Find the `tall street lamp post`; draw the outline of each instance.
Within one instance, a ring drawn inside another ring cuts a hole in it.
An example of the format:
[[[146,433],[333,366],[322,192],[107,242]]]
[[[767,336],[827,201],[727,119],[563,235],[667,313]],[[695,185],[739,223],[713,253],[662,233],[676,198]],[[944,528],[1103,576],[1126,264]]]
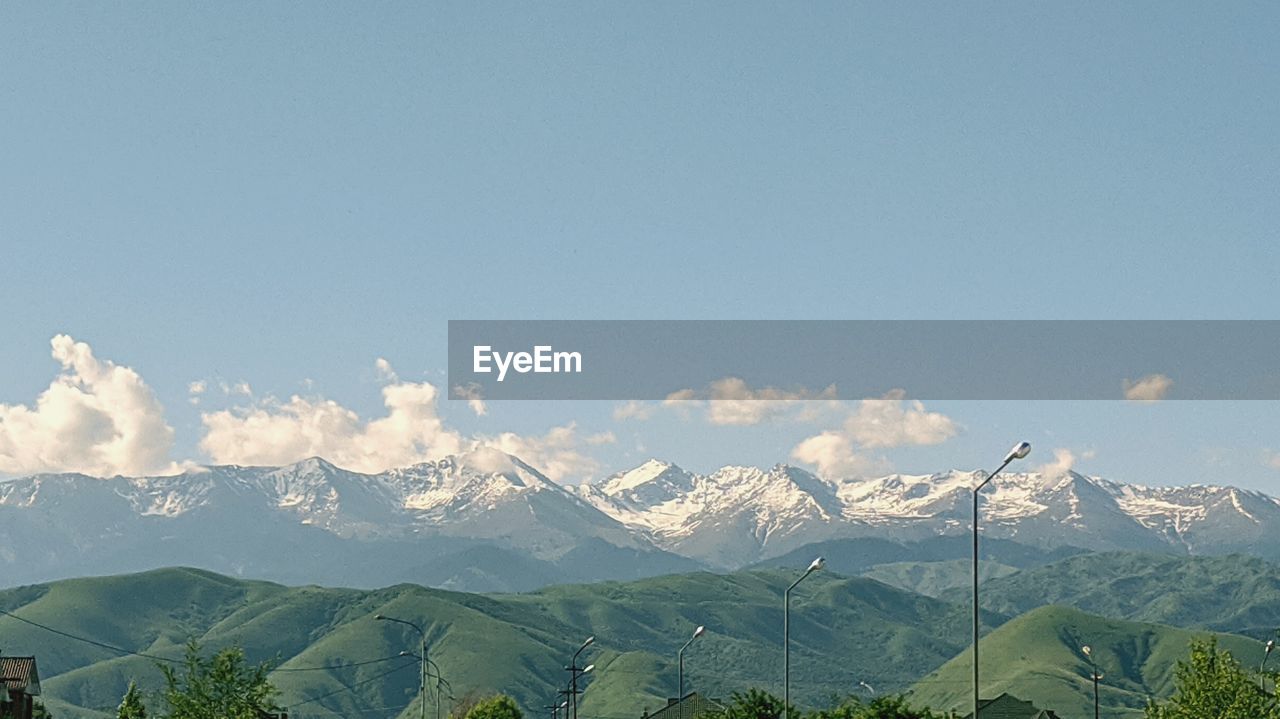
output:
[[[1092,655],[1091,647],[1088,645],[1083,645],[1082,652],[1090,662],[1091,672],[1091,678],[1093,686],[1094,702],[1094,719],[1099,719],[1100,715],[1099,696],[1099,683],[1104,675],[1099,672],[1095,661]]]
[[[1260,681],[1260,690],[1265,694],[1265,667],[1270,655],[1274,651],[1276,644],[1275,639],[1269,640],[1265,646],[1264,655],[1259,667]]]
[[[420,635],[420,719],[426,718],[427,656],[426,632],[416,623],[379,614],[375,616],[375,620],[394,622],[412,627]]]
[[[683,658],[686,650],[695,640],[703,634],[705,630],[704,626],[699,625],[695,630],[689,640],[685,642],[678,653],[678,700],[682,707],[685,694],[684,691],[684,662]],[[682,708],[681,715],[683,718],[684,713]]]
[[[972,490],[972,542],[973,546],[972,567],[973,613],[973,698],[973,719],[978,719],[979,705],[979,570],[979,492],[1014,460],[1026,457],[1030,453],[1031,445],[1024,441],[1015,446],[1005,457],[1001,465]]]
[[[577,666],[577,661],[582,652],[594,642],[594,635],[587,638],[572,656],[570,666],[568,669],[571,675],[570,682],[570,702],[569,715],[568,719],[577,719],[577,697],[578,691],[577,682],[578,678],[581,673],[586,673],[590,669],[584,669],[580,670]],[[594,668],[593,664],[590,668]]]
[[[824,558],[818,557],[812,562],[801,576],[787,588],[784,594],[784,696],[783,719],[790,719],[789,712],[790,708],[789,691],[790,684],[789,635],[789,616],[790,594],[802,581],[815,571],[821,569],[825,562]]]

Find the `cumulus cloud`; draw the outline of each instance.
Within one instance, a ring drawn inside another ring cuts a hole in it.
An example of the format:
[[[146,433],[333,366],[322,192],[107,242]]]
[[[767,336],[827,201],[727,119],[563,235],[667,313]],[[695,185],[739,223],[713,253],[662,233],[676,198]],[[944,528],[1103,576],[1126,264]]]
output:
[[[791,457],[797,461],[815,466],[819,474],[831,478],[855,476],[885,471],[888,467],[887,460],[870,455],[866,450],[885,449],[904,446],[937,445],[955,436],[959,428],[950,418],[941,413],[928,411],[920,401],[907,401],[902,390],[896,390],[881,398],[862,400],[850,411],[838,429],[832,429],[804,439],[792,450]]]
[[[356,412],[332,400],[294,396],[283,402],[270,397],[246,406],[202,414],[205,434],[199,446],[216,464],[275,465],[292,463],[310,456],[320,456],[340,466],[360,472],[373,473],[455,455],[476,468],[497,467],[482,471],[509,471],[511,462],[503,456],[512,454],[557,481],[591,478],[599,469],[599,463],[583,449],[617,442],[612,432],[583,435],[574,424],[557,427],[538,437],[507,432],[492,436],[465,437],[445,424],[438,412],[439,394],[435,385],[402,381],[388,362],[380,360],[374,368],[387,383],[381,390],[386,414],[375,419],[362,419]],[[469,401],[484,405],[477,396]]]
[[[1127,379],[1123,381],[1124,395],[1126,400],[1145,402],[1154,402],[1164,399],[1173,384],[1172,379],[1166,375],[1157,373],[1147,375],[1135,381]]]
[[[584,438],[580,437],[575,423],[553,428],[543,436],[524,436],[509,432],[492,437],[478,437],[476,444],[518,457],[557,482],[563,482],[573,479],[584,481],[592,479],[600,469],[598,461],[579,450],[582,444],[596,445],[616,441],[612,433],[604,433]]]
[[[204,413],[202,419],[205,433],[199,447],[217,464],[264,465],[286,464],[311,456],[321,456],[342,467],[363,472],[375,472],[436,459],[459,452],[464,446],[462,436],[445,426],[437,411],[438,390],[430,383],[397,382],[382,387],[383,404],[387,411],[386,416],[365,421],[351,410],[331,400],[294,395],[287,402],[268,398],[243,407]]]
[[[1072,471],[1078,460],[1089,460],[1094,458],[1095,454],[1093,450],[1082,451],[1079,455],[1067,448],[1055,448],[1054,453],[1054,459],[1050,462],[1036,467],[1033,471],[1040,474],[1045,481],[1052,481],[1062,478]]]
[[[615,407],[612,413],[613,418],[617,421],[634,420],[646,420],[652,417],[656,409],[654,404],[631,400]]]
[[[160,474],[180,471],[171,459],[174,432],[164,421],[163,410],[152,391],[135,371],[95,357],[89,345],[65,335],[57,335],[51,340],[52,356],[61,364],[62,372],[37,398],[33,406],[0,404],[0,473],[78,472],[95,476]]]
[[[836,389],[833,384],[820,392],[804,390],[787,390],[771,387],[757,389],[749,386],[745,380],[735,377],[727,377],[711,383],[706,393],[698,393],[691,389],[685,389],[671,394],[664,401],[664,406],[675,407],[686,410],[699,407],[705,409],[706,419],[710,424],[724,426],[750,426],[781,418],[790,411],[816,400],[835,401]]]
[[[454,387],[451,397],[455,399],[465,399],[469,407],[476,416],[483,416],[487,414],[487,406],[482,397],[479,384],[475,383],[470,383],[467,385],[458,385]]]
[[[888,448],[912,445],[934,445],[939,444],[955,436],[957,428],[954,422],[942,413],[927,411],[919,400],[906,401],[902,390],[894,390],[880,399],[867,399],[860,402],[857,409],[845,422],[844,429],[853,440],[866,448]]]
[[[889,466],[886,460],[861,453],[856,448],[853,440],[848,434],[838,431],[826,431],[801,441],[791,452],[791,458],[798,462],[813,465],[821,476],[832,478],[841,478],[874,474],[887,471]]]

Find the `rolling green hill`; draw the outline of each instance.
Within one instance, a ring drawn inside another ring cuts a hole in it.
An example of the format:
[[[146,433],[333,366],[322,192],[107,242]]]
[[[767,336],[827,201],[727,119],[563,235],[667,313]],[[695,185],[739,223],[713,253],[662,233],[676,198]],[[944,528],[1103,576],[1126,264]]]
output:
[[[1177,557],[1164,555],[1113,552],[1077,556],[1040,567],[1029,568],[1012,575],[984,581],[982,599],[984,608],[1012,617],[1046,605],[1071,606],[1092,614],[1113,618],[1235,633],[1262,638],[1271,637],[1280,625],[1280,567],[1260,559],[1241,555]],[[968,601],[965,589],[943,593],[941,597],[959,602]]]
[[[1166,697],[1172,690],[1173,670],[1178,660],[1186,658],[1190,640],[1209,634],[1154,624],[1105,619],[1065,607],[1038,607],[1000,627],[981,640],[983,699],[1007,692],[1065,717],[1092,716],[1091,668],[1080,647],[1090,645],[1103,679],[1100,686],[1100,702],[1108,717],[1139,717],[1149,697]],[[972,652],[967,650],[918,682],[911,695],[918,702],[943,709],[954,708],[967,713],[971,695]],[[1219,644],[1246,664],[1256,666],[1262,655],[1263,643],[1239,635],[1219,634]]]
[[[752,686],[781,690],[781,594],[795,574],[760,571],[721,576],[701,572],[632,582],[558,587],[521,595],[473,595],[402,585],[374,591],[283,586],[235,579],[191,569],[165,569],[134,575],[70,580],[0,592],[0,607],[13,616],[0,616],[0,642],[7,653],[37,655],[46,698],[59,717],[100,716],[115,706],[130,678],[153,690],[161,681],[154,657],[177,658],[189,636],[214,648],[238,643],[254,661],[278,658],[281,663],[273,678],[293,718],[416,715],[416,662],[395,655],[416,645],[416,635],[405,626],[372,620],[377,612],[427,624],[431,656],[442,668],[458,697],[469,690],[509,692],[530,711],[546,706],[567,677],[562,667],[584,636],[598,637],[586,659],[598,664],[583,700],[583,717],[638,717],[645,708],[656,709],[676,687],[675,652],[698,623],[708,631],[686,654],[686,687],[721,696]],[[792,638],[793,697],[803,704],[853,690],[859,680],[891,686],[941,665],[965,643],[964,609],[866,579],[817,574],[793,594]],[[15,617],[149,656],[125,655],[47,631]]]

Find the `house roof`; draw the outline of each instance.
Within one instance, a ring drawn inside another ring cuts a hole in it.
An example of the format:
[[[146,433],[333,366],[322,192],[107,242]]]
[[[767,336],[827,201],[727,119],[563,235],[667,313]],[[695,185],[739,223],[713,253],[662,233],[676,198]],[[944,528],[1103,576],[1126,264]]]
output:
[[[21,691],[31,696],[40,696],[40,685],[35,657],[27,657],[0,656],[0,682],[3,682],[6,688],[11,691]]]
[[[1037,708],[1030,702],[1024,701],[1007,693],[1003,693],[996,698],[979,702],[979,719],[1061,719],[1054,712]],[[968,714],[965,719],[972,719],[972,714]]]
[[[706,698],[695,692],[691,692],[681,699],[670,698],[667,705],[652,713],[645,713],[645,719],[692,719],[712,710],[723,709],[723,705],[715,699]]]

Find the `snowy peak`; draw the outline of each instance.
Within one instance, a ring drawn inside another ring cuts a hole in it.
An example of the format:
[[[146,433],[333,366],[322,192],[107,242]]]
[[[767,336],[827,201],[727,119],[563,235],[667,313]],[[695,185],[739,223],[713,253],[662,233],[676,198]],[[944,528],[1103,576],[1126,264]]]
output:
[[[828,482],[800,469],[781,464],[769,469],[728,465],[707,475],[690,474],[668,463],[652,460],[582,492],[589,502],[636,531],[646,533],[658,546],[725,566],[735,566],[779,553],[787,546],[837,537],[874,535],[907,540],[967,530],[971,521],[972,491],[988,476],[982,471],[953,470],[929,475],[893,474],[881,477]],[[1151,488],[1118,483],[1069,471],[1062,473],[1003,473],[984,488],[980,497],[984,533],[1046,547],[1069,545],[1097,549],[1138,549],[1150,551],[1258,551],[1270,541],[1280,547],[1280,499],[1231,487]]]

